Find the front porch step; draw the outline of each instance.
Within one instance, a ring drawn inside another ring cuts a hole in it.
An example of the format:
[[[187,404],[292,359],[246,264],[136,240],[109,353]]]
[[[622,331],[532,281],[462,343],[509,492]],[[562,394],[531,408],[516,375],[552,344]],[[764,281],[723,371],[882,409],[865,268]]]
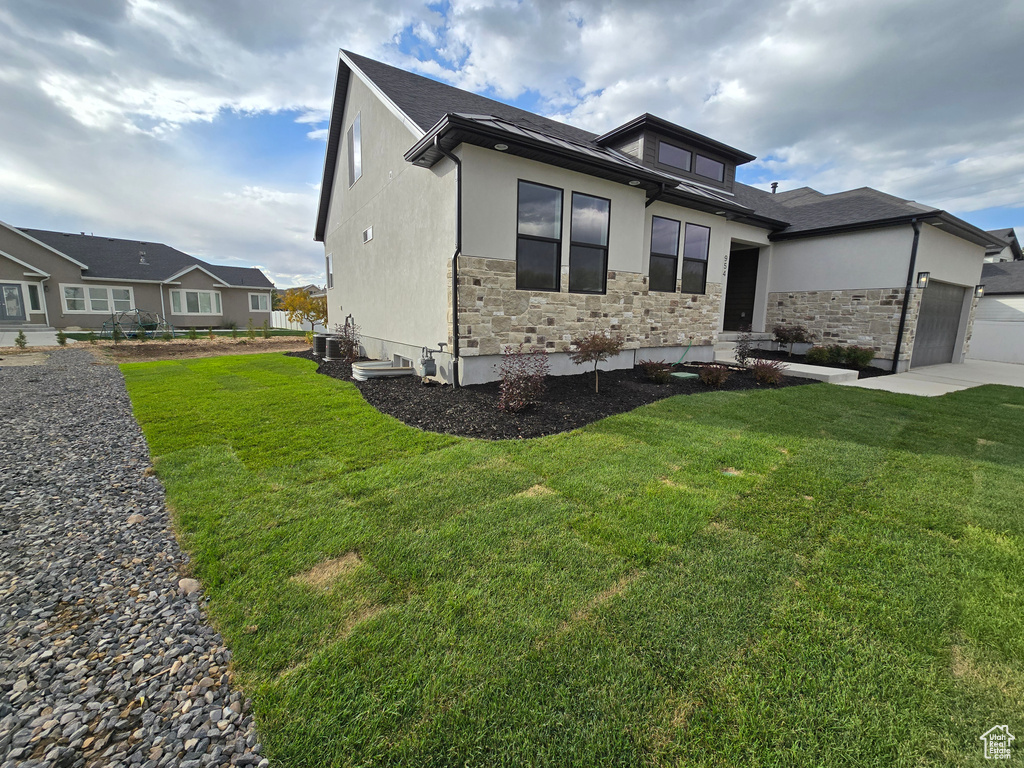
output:
[[[859,375],[857,371],[805,364],[787,362],[783,361],[784,369],[784,375],[830,383],[845,383],[858,380]],[[725,350],[719,351],[716,346],[715,357],[715,362],[733,365],[737,365],[734,352]]]

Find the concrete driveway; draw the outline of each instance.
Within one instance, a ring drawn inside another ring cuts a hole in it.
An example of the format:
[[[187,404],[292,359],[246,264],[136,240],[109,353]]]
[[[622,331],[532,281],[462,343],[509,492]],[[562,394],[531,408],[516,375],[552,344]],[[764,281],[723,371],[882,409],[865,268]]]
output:
[[[925,396],[937,396],[986,384],[995,384],[1024,387],[1024,365],[968,359],[963,364],[946,364],[922,367],[901,374],[844,382],[839,385],[881,390],[898,393]]]

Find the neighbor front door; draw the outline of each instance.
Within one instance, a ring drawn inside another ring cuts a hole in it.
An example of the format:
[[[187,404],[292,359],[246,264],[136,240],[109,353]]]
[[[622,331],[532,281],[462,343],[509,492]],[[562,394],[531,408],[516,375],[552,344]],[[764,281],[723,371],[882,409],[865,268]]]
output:
[[[24,322],[26,318],[24,302],[22,296],[22,287],[18,284],[0,284],[0,323]]]

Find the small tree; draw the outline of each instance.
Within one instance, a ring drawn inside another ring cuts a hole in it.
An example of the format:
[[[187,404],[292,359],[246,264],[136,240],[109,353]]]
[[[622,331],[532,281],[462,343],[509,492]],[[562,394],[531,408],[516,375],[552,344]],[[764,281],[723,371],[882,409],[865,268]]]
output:
[[[307,289],[294,289],[286,292],[282,304],[283,309],[287,314],[289,322],[310,323],[310,330],[314,329],[316,324],[324,325],[327,321],[327,301],[325,296],[312,297]]]
[[[623,349],[624,341],[620,336],[608,336],[599,332],[593,332],[573,340],[572,344],[576,348],[569,352],[569,358],[574,364],[579,365],[590,362],[594,363],[595,383],[595,394],[599,391],[598,364],[617,354]]]
[[[28,344],[27,338],[23,330],[19,330],[18,334],[15,340],[15,344],[21,349],[25,349]]]
[[[359,355],[360,349],[360,329],[350,313],[346,318],[343,324],[336,324],[335,329],[335,333],[341,354],[344,360],[351,362],[355,360]]]
[[[63,330],[58,330],[56,336],[56,340],[59,346],[63,347],[66,346],[68,338],[66,334]]]
[[[813,334],[804,326],[800,325],[790,326],[778,325],[773,328],[773,334],[776,341],[781,345],[788,345],[788,353],[791,357],[793,350],[793,345],[797,343],[809,343],[813,341]]]
[[[741,333],[737,339],[734,352],[736,361],[740,366],[746,366],[751,354],[753,346],[753,339],[751,326],[747,325],[741,328]]]

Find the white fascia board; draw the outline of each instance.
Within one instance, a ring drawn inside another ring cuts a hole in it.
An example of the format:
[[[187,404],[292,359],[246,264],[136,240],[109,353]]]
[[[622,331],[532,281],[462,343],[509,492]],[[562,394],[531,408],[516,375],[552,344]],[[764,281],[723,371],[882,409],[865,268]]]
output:
[[[24,232],[0,220],[0,226],[1,226],[42,247],[60,257],[74,264],[82,269],[88,269],[88,266],[78,261],[46,244],[28,235]]]
[[[165,280],[160,282],[169,283],[169,281],[175,280],[192,271],[197,269],[203,272],[223,286],[229,285],[222,279],[200,265],[196,264],[188,267],[172,275]]]
[[[417,142],[426,134],[415,122],[388,97],[384,93],[371,79],[364,74],[354,62],[345,55],[344,51],[339,51],[339,57],[360,80],[410,131]]]
[[[0,251],[0,256],[4,257],[23,267],[32,272],[25,272],[25,276],[39,276],[49,278],[49,274],[40,270],[32,265],[25,262],[4,251]]]

